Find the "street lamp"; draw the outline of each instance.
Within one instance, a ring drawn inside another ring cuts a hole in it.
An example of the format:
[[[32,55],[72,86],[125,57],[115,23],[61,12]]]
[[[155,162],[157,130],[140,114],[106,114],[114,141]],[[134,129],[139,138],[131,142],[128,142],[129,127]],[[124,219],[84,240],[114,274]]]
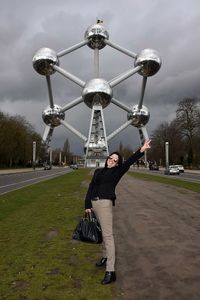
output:
[[[36,141],[33,141],[33,168],[35,171],[36,163]]]
[[[169,142],[165,142],[165,155],[166,169],[167,170],[169,166]]]

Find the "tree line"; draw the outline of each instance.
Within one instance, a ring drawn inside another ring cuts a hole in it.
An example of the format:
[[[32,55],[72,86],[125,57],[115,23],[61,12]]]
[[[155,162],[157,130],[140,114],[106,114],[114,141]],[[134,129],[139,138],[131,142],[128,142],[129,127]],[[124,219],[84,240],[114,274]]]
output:
[[[148,160],[155,161],[160,165],[165,165],[165,142],[169,142],[169,160],[170,164],[182,164],[187,167],[200,167],[200,104],[197,98],[185,98],[179,102],[176,112],[176,116],[172,121],[160,123],[160,125],[151,133],[152,146],[148,153]],[[45,146],[42,142],[42,137],[36,132],[31,124],[22,116],[10,116],[1,112],[0,113],[0,167],[20,167],[31,166],[33,154],[33,141],[36,141],[37,156],[37,163],[44,162],[48,160],[47,154]],[[74,156],[70,149],[70,145],[67,137],[62,148],[58,148],[53,151],[53,164],[60,164],[60,154],[62,157],[62,162],[70,165],[73,161]],[[131,147],[124,147],[121,142],[118,150],[122,155],[125,160],[131,155],[132,151]]]
[[[16,116],[10,116],[1,112],[0,113],[0,167],[9,167],[26,166],[28,162],[32,160],[33,153],[32,149],[33,141],[36,141],[38,148],[41,152],[41,156],[44,150],[42,146],[42,140],[40,135],[36,132],[31,124],[23,117],[18,115]]]
[[[36,142],[36,165],[42,166],[44,163],[49,162],[49,155],[48,150],[46,146],[42,141],[41,135],[37,133],[31,124],[23,117],[19,115],[13,116],[0,112],[0,167],[4,168],[5,167],[13,168],[18,167],[29,167],[33,165],[33,142]],[[53,152],[53,164],[60,164],[60,155],[61,153],[62,162],[69,164],[73,161],[73,155],[70,151],[70,145],[68,139],[66,139],[62,148],[55,149]]]

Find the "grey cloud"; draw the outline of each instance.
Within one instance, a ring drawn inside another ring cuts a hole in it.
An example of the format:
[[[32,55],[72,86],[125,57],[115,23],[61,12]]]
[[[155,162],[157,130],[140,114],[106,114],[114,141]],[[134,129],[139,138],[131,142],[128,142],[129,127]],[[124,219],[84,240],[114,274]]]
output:
[[[3,3],[0,13],[0,36],[1,40],[0,49],[1,54],[0,59],[1,68],[0,73],[0,98],[1,108],[8,113],[21,113],[27,117],[42,135],[44,127],[41,117],[42,110],[48,105],[48,95],[45,77],[38,74],[32,68],[32,57],[37,50],[45,46],[60,51],[82,41],[86,28],[95,23],[97,17],[104,20],[104,25],[108,31],[111,41],[137,53],[146,48],[153,48],[159,51],[162,58],[162,66],[160,70],[155,76],[148,78],[144,103],[150,110],[151,118],[147,128],[150,133],[160,122],[172,119],[179,101],[186,96],[200,96],[199,80],[200,74],[199,58],[200,46],[199,38],[200,32],[199,22],[200,12],[200,5],[198,0],[179,0],[174,2],[165,0],[144,1],[131,0],[121,1],[101,1],[95,2],[91,0],[84,2],[80,0],[74,1],[59,0],[51,3],[46,0],[33,2],[22,0],[18,3],[12,0],[8,0]],[[63,68],[86,81],[94,77],[93,51],[86,46],[61,58],[60,63]],[[109,80],[133,67],[133,59],[109,47],[106,47],[100,51],[100,74],[104,79]],[[57,73],[51,76],[54,99],[55,103],[63,105],[80,96],[81,88]],[[121,83],[113,89],[114,97],[131,107],[139,101],[142,77],[136,73],[135,75]],[[89,124],[90,110],[82,103],[80,106],[66,112],[66,120],[76,128],[87,135]],[[107,132],[109,133],[126,121],[126,113],[112,104],[105,111],[105,117]],[[52,141],[54,147],[62,145],[66,136],[69,135],[74,149],[82,149],[82,142],[61,126],[56,128]],[[125,130],[111,142],[112,147],[116,146],[121,139],[128,144],[130,140],[134,143],[138,143],[137,129],[130,127]]]

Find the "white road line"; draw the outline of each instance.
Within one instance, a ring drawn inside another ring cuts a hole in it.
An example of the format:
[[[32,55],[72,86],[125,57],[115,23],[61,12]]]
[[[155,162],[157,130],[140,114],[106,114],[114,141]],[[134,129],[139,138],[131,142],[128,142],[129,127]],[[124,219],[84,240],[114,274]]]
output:
[[[7,184],[9,185],[0,186],[0,189],[11,186],[21,184],[32,181],[36,180],[50,177],[59,175],[63,173],[66,173],[66,171],[62,171],[64,172],[60,172],[55,174],[47,175],[43,176],[30,179],[22,181],[15,183]]]

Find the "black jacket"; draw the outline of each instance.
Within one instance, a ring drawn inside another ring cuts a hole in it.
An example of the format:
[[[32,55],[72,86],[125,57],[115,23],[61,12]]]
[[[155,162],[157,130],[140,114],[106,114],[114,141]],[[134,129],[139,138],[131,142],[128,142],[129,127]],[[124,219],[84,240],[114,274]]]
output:
[[[140,149],[136,152],[130,157],[120,166],[118,166],[110,168],[106,168],[96,169],[95,171],[87,192],[85,199],[85,209],[89,209],[92,208],[92,204],[91,200],[95,197],[99,197],[101,199],[109,199],[113,201],[113,204],[116,198],[115,191],[116,186],[121,178],[129,169],[131,165],[135,162],[141,157],[142,157],[144,153],[140,153]]]

